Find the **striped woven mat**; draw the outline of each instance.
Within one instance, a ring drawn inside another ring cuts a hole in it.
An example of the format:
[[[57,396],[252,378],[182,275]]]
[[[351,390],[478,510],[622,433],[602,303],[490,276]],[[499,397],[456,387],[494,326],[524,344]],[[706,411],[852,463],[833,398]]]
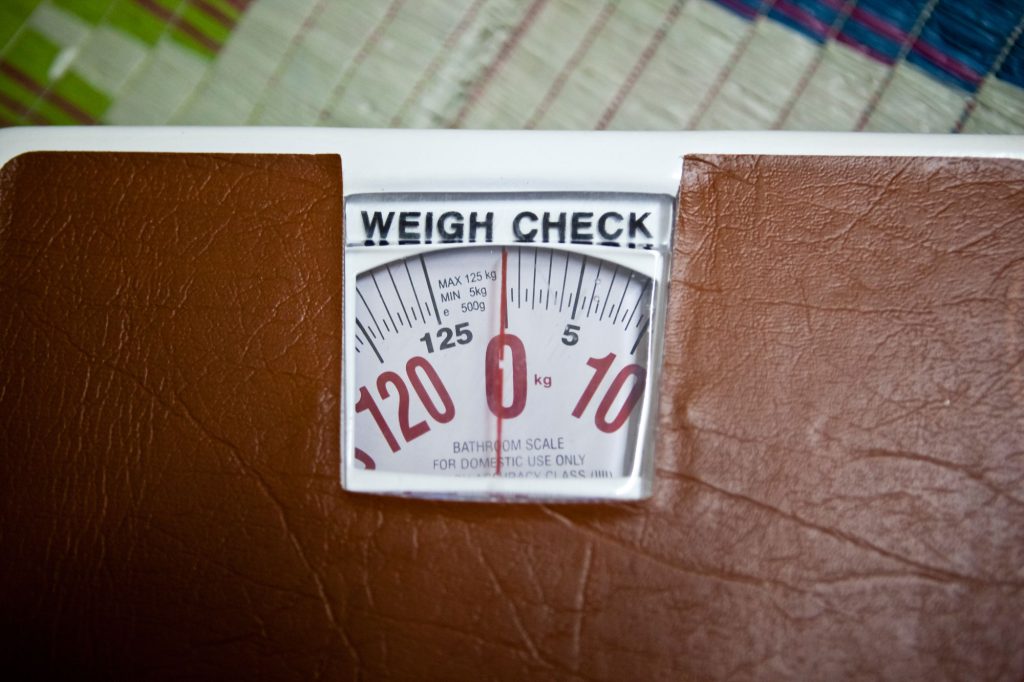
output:
[[[764,129],[1024,133],[1024,0],[10,0],[0,0],[0,124],[247,124],[424,127],[596,129]]]

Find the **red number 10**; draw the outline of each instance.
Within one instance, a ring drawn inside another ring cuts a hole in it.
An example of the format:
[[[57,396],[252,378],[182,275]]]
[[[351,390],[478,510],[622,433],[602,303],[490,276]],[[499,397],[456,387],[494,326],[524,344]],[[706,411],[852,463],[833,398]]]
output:
[[[610,387],[598,406],[595,415],[595,423],[598,429],[605,433],[613,433],[622,427],[628,419],[634,407],[643,395],[646,378],[645,368],[636,364],[631,364],[623,368],[613,379]],[[573,417],[581,418],[601,383],[611,367],[616,357],[613,352],[602,358],[590,358],[586,364],[594,369],[595,373],[572,412]],[[609,419],[609,412],[630,376],[634,378],[634,382],[623,404],[613,419]]]

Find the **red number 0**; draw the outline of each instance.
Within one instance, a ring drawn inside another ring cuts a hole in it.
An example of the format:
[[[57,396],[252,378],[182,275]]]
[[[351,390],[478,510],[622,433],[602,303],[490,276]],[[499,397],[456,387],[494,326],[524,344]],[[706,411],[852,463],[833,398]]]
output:
[[[613,380],[609,389],[599,404],[595,416],[595,423],[598,429],[605,433],[613,433],[622,427],[643,395],[646,381],[646,371],[641,365],[631,364],[620,370]],[[581,418],[583,414],[613,363],[616,357],[613,352],[602,358],[590,358],[586,364],[595,370],[595,374],[588,384],[572,412],[573,417]],[[631,377],[635,380],[623,404],[613,419],[609,419],[609,413],[625,384]]]
[[[527,371],[525,347],[519,337],[509,334],[492,337],[487,347],[485,362],[485,386],[488,407],[494,415],[503,419],[510,419],[519,416],[525,408],[527,396]],[[500,363],[504,348],[508,348],[511,355],[512,401],[509,406],[504,405],[503,386],[504,388],[503,369]]]

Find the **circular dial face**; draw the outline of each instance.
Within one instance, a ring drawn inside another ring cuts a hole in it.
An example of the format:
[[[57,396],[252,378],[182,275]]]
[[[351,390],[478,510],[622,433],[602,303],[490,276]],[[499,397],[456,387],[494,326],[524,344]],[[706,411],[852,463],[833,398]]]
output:
[[[349,409],[353,422],[356,468],[380,471],[449,476],[554,479],[608,479],[626,476],[633,470],[642,407],[646,394],[654,281],[650,278],[612,262],[570,251],[525,246],[442,249],[398,260],[357,275],[354,301],[355,394]]]

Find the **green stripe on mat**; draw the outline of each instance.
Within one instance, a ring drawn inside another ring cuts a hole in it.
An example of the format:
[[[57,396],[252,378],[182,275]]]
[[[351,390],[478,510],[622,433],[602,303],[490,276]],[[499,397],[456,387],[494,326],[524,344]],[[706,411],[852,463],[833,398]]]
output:
[[[107,17],[107,21],[110,25],[135,37],[150,46],[154,46],[167,30],[167,17],[173,16],[183,0],[173,0],[166,2],[159,0],[119,0]]]
[[[194,26],[219,44],[223,44],[230,32],[233,22],[227,15],[215,15],[208,10],[196,5],[194,1],[188,4],[182,14],[183,19]]]
[[[110,106],[110,99],[73,72],[67,72],[55,83],[51,83],[50,70],[61,48],[34,29],[25,29],[13,44],[0,65],[0,91],[9,99],[7,108],[15,115],[30,122],[40,122],[39,117],[54,123],[81,124],[94,122]]]
[[[231,29],[238,20],[239,14],[236,10],[226,8],[212,0],[191,0],[186,10],[186,16],[193,18],[197,25],[201,22],[210,22],[211,37],[221,36],[220,43],[229,34]]]
[[[0,92],[18,103],[23,111],[30,110],[28,114],[22,115],[22,122],[29,123],[38,123],[47,122],[55,124],[74,125],[82,123],[65,111],[50,102],[41,99],[38,92],[30,90],[4,73],[0,73]]]
[[[36,30],[27,27],[18,37],[4,56],[4,62],[14,67],[41,86],[45,86],[49,81],[49,70],[60,50],[59,46],[52,42]]]
[[[1,0],[0,5],[0,49],[4,48],[27,20],[41,0]]]
[[[225,15],[229,17],[236,22],[244,12],[227,0],[205,0],[207,4],[219,10]]]
[[[111,97],[92,86],[78,74],[73,72],[68,72],[57,82],[53,89],[56,94],[71,102],[94,119],[98,120],[106,111],[112,103]]]
[[[49,124],[48,120],[37,114],[33,114],[23,117],[23,113],[27,110],[30,104],[21,102],[17,99],[11,96],[4,87],[4,78],[0,74],[0,111],[6,118],[15,124]]]
[[[107,11],[116,0],[49,0],[52,4],[77,16],[90,24],[98,24],[103,18]]]
[[[230,28],[225,26],[191,3],[185,6],[172,34],[173,38],[184,45],[198,52],[205,57],[213,57],[230,34]]]

